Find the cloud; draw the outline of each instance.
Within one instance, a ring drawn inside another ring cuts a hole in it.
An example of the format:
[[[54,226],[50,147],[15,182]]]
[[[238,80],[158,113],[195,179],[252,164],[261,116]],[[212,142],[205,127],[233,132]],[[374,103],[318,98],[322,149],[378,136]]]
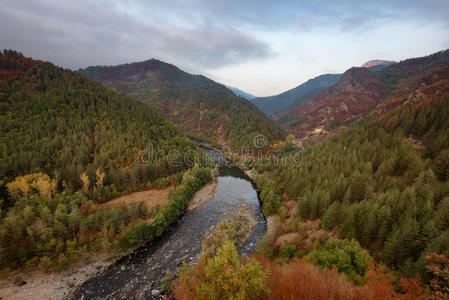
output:
[[[153,11],[153,15],[140,16],[136,14],[118,12],[119,7],[98,2],[94,5],[80,2],[62,1],[34,0],[25,6],[15,1],[7,1],[0,13],[0,36],[3,47],[14,48],[27,54],[50,60],[68,67],[75,68],[92,64],[116,64],[120,62],[140,60],[156,57],[199,69],[206,68],[215,68],[231,64],[241,63],[251,59],[271,56],[270,48],[267,44],[231,27],[225,28],[214,26],[190,26],[157,20],[163,15]]]
[[[349,0],[322,0],[310,1],[288,0],[279,1],[267,0],[102,0],[3,0],[0,12],[0,48],[9,48],[21,51],[26,55],[45,60],[74,69],[91,65],[112,65],[155,58],[174,64],[189,72],[207,74],[228,84],[259,95],[275,94],[296,85],[329,69],[343,71],[347,68],[373,58],[398,59],[429,54],[448,46],[449,26],[449,0],[416,1],[412,0],[383,0],[371,1]]]

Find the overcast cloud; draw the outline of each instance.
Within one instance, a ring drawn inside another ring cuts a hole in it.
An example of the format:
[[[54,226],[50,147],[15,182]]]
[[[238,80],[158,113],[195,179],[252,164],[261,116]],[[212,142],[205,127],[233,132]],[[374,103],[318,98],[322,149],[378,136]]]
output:
[[[220,82],[234,86],[257,95],[276,94],[322,73],[343,71],[354,65],[359,65],[370,59],[392,59],[397,60],[429,54],[449,47],[449,2],[441,0],[417,1],[398,0],[394,1],[343,1],[339,0],[317,1],[290,1],[174,0],[166,1],[123,0],[95,1],[73,0],[3,0],[0,12],[0,47],[21,51],[27,56],[50,61],[62,66],[75,69],[92,65],[112,65],[155,58],[174,64],[189,72],[204,74]]]

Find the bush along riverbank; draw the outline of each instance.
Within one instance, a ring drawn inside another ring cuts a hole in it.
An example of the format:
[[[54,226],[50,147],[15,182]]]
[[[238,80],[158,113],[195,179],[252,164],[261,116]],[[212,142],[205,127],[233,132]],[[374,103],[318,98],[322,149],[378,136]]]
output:
[[[212,169],[208,168],[195,166],[184,174],[181,184],[177,189],[170,192],[169,199],[169,203],[159,211],[155,218],[143,222],[122,233],[118,239],[118,244],[121,249],[125,249],[131,246],[136,245],[162,235],[166,228],[176,220],[185,210],[189,202],[197,191],[205,184],[212,180]]]

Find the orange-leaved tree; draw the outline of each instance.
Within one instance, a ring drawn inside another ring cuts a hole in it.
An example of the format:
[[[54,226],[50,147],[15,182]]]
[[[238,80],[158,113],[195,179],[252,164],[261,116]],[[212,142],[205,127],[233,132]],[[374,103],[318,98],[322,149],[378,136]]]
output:
[[[354,300],[370,300],[401,299],[405,300],[418,299],[426,299],[423,288],[418,278],[408,279],[401,279],[399,286],[395,285],[393,275],[372,264],[368,266],[366,284],[357,287],[346,275],[338,272],[337,267],[332,269],[322,268],[312,264],[304,259],[293,259],[288,263],[280,264],[263,256],[258,256],[257,259],[261,264],[265,270],[269,270],[271,274],[268,280],[268,286],[270,289],[270,294],[258,299],[265,299],[288,300],[292,299],[299,300],[323,300],[327,299]]]

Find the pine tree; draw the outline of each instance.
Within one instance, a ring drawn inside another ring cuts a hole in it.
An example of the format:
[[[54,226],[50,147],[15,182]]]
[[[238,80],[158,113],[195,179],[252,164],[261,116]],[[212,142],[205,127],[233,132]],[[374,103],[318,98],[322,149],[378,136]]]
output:
[[[447,197],[442,200],[438,206],[436,214],[436,221],[441,231],[442,230],[449,228],[449,197]]]
[[[341,211],[342,209],[342,205],[338,202],[333,202],[323,216],[322,220],[321,225],[323,228],[328,230],[332,229],[342,222],[340,221],[342,213]]]
[[[387,263],[399,265],[405,262],[409,257],[416,258],[420,252],[422,245],[421,246],[420,230],[419,225],[414,219],[406,218],[402,223],[399,229],[394,232],[390,238],[386,241],[384,250],[382,252],[381,256]]]
[[[448,149],[441,151],[436,157],[434,161],[434,168],[436,176],[441,180],[446,181],[444,180],[449,180],[449,149]]]

